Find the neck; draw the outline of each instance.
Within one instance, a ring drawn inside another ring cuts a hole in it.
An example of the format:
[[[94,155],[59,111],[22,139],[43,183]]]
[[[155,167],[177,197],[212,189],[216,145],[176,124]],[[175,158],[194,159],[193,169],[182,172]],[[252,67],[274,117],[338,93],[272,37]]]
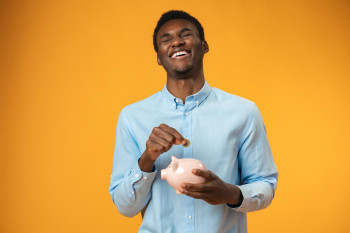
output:
[[[186,97],[196,93],[200,91],[203,86],[205,82],[204,75],[202,71],[200,74],[196,76],[179,78],[180,77],[173,77],[167,76],[167,88],[170,93],[177,98],[178,98],[182,99],[183,103],[185,103]]]

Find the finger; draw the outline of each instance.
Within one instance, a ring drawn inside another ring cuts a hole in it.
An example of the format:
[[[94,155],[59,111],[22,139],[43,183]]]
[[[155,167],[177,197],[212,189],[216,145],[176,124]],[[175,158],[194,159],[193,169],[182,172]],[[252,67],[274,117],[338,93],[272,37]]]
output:
[[[163,152],[169,151],[173,144],[171,143],[173,142],[170,142],[166,140],[163,138],[156,136],[152,134],[150,137],[151,141],[160,145],[164,148],[164,150]]]
[[[156,142],[154,142],[150,140],[148,140],[146,144],[146,145],[149,149],[152,153],[152,151],[157,154],[159,155],[159,154],[163,153],[165,148],[160,144]]]
[[[205,184],[195,184],[187,183],[183,183],[181,186],[182,189],[185,190],[195,192],[204,192],[209,190],[207,185]]]
[[[182,193],[193,198],[198,199],[203,199],[203,200],[207,198],[207,194],[203,192],[190,191],[185,189],[179,191],[182,191]]]
[[[175,129],[165,124],[162,124],[158,127],[165,131],[169,133],[175,137],[175,141],[174,144],[178,145],[180,144],[185,145],[187,143],[184,137]]]
[[[215,177],[214,173],[213,173],[209,170],[196,169],[192,169],[192,173],[195,175],[200,176],[206,178],[206,180],[209,180],[214,178]]]
[[[173,144],[175,140],[175,137],[171,134],[166,131],[165,131],[159,127],[156,127],[154,128],[152,133],[159,137],[163,138],[164,139],[170,143]]]

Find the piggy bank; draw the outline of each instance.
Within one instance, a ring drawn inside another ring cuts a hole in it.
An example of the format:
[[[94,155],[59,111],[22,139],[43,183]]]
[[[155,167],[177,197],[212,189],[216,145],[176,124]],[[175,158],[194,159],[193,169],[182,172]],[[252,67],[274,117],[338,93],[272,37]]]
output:
[[[203,183],[205,182],[205,178],[200,176],[195,175],[192,173],[192,169],[199,169],[206,170],[206,169],[202,162],[198,160],[194,159],[179,159],[174,156],[172,156],[172,161],[166,169],[162,169],[161,172],[161,179],[167,180],[168,184],[174,188],[177,194],[182,194],[179,190],[181,184],[184,183],[191,183],[196,184]]]

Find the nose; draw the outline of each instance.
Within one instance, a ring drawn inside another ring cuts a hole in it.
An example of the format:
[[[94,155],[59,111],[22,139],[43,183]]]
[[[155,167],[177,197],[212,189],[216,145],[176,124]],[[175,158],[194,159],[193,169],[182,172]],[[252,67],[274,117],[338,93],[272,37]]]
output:
[[[173,41],[172,45],[173,47],[177,47],[184,44],[184,40],[180,37],[176,36],[178,37],[174,37],[172,43]]]

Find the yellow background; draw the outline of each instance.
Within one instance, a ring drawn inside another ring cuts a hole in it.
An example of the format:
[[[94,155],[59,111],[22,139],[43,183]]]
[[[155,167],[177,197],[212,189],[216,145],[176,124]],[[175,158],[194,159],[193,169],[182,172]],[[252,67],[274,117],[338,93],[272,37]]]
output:
[[[156,62],[156,56],[152,46],[152,32],[162,12],[171,9],[183,9],[197,17],[204,27],[210,51],[205,57],[205,76],[210,85],[256,102],[262,112],[280,177],[275,199],[269,208],[248,214],[248,228],[250,233],[310,233],[349,232],[350,152],[349,145],[350,21],[350,3],[345,0],[311,1],[291,0],[191,1],[187,0],[167,1],[118,1],[114,0],[84,1],[11,1],[0,1],[1,44],[1,81],[0,86],[1,106],[0,217],[0,231],[5,233],[136,232],[141,222],[140,216],[129,219],[119,214],[108,193],[114,146],[117,117],[124,106],[145,98],[162,89],[165,83],[165,72]]]

